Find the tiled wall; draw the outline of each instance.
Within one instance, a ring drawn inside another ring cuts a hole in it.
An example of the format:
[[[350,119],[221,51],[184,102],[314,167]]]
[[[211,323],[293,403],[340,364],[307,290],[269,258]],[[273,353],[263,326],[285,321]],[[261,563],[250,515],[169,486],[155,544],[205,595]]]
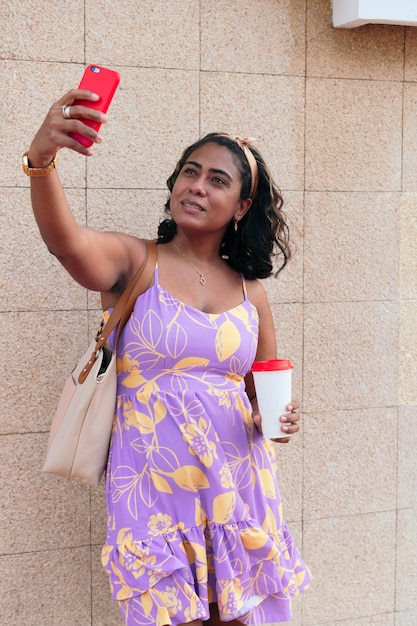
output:
[[[254,136],[284,193],[297,253],[280,278],[266,281],[274,311],[280,353],[296,363],[294,388],[304,407],[302,432],[287,446],[277,446],[286,516],[315,578],[311,590],[295,604],[294,626],[415,626],[417,622],[417,339],[417,29],[389,26],[367,26],[352,30],[332,29],[330,0],[123,0],[59,0],[48,2],[8,0],[0,4],[1,247],[0,251],[2,363],[0,425],[0,624],[6,626],[107,626],[121,624],[99,562],[105,522],[104,487],[92,490],[40,473],[49,423],[65,376],[86,343],[98,318],[98,297],[74,285],[44,247],[31,216],[28,182],[20,171],[20,157],[52,102],[78,83],[85,64],[93,62],[117,68],[123,77],[104,134],[105,142],[88,162],[74,154],[62,153],[59,169],[77,219],[92,226],[152,236],[166,195],[165,181],[183,148],[208,130],[226,130]]]

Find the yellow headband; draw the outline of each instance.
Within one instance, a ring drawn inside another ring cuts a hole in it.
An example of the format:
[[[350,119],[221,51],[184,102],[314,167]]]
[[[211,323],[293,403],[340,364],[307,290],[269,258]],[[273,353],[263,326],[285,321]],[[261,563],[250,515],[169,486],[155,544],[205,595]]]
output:
[[[255,158],[252,152],[249,148],[250,143],[256,140],[253,138],[242,138],[238,136],[233,136],[229,133],[225,132],[221,132],[220,135],[228,137],[233,140],[237,143],[244,153],[248,162],[250,168],[251,174],[251,182],[250,197],[253,199],[256,193],[258,186],[259,177],[258,170],[258,166]]]

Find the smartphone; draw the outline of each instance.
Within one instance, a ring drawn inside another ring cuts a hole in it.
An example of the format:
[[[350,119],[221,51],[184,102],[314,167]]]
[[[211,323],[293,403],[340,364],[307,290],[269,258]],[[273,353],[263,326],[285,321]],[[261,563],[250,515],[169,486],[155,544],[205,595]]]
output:
[[[75,103],[106,113],[109,107],[113,97],[120,82],[120,74],[113,70],[96,65],[89,65],[86,69],[79,85],[78,89],[87,89],[92,91],[100,96],[99,100],[95,102],[84,100],[79,100]],[[86,137],[78,133],[68,133],[85,147],[90,147],[93,142]],[[80,118],[83,123],[98,131],[101,125],[93,121]]]

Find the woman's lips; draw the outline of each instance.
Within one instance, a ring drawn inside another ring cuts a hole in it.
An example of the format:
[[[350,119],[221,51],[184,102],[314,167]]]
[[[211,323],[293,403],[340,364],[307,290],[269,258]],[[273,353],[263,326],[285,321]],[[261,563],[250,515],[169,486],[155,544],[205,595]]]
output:
[[[184,208],[193,211],[204,211],[203,207],[197,203],[193,201],[187,200],[185,200],[181,203]]]

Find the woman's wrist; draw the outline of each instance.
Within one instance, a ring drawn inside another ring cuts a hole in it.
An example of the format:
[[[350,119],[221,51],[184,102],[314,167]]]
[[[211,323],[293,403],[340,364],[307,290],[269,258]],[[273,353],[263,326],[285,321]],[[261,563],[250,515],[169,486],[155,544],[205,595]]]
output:
[[[28,176],[38,178],[46,177],[53,173],[57,166],[57,153],[51,154],[43,154],[37,151],[33,144],[32,144],[27,152],[24,153],[22,159],[22,168],[24,173]]]
[[[46,168],[55,160],[57,152],[50,154],[43,154],[39,152],[31,145],[28,151],[27,150],[27,155],[30,167],[35,168]]]

